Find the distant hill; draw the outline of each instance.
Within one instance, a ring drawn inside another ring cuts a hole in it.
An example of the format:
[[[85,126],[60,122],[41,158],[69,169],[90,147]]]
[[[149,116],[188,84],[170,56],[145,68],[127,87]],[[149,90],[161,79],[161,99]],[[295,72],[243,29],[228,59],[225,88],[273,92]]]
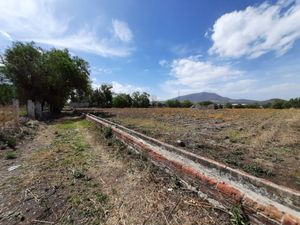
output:
[[[201,92],[199,93],[195,93],[187,95],[180,96],[172,99],[173,100],[177,100],[175,99],[182,101],[186,100],[190,100],[191,102],[196,103],[205,101],[209,101],[220,104],[230,103],[235,104],[252,104],[257,103],[263,105],[269,103],[271,103],[278,99],[272,99],[263,101],[244,99],[233,99],[226,97],[221,96],[215,93],[205,92]]]

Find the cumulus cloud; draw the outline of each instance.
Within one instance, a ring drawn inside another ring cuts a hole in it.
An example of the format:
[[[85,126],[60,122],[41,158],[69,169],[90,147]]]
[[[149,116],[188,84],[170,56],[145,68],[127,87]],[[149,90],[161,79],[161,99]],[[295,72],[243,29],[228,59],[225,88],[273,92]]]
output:
[[[181,95],[195,93],[204,91],[213,92],[226,95],[231,94],[240,94],[245,93],[251,89],[256,82],[256,79],[251,79],[246,76],[244,71],[236,69],[229,65],[221,65],[215,64],[209,61],[205,61],[201,60],[197,57],[189,57],[177,59],[172,61],[170,65],[170,74],[172,78],[163,83],[161,87],[167,98],[173,97],[178,95],[178,91]]]
[[[113,92],[118,93],[122,93],[131,94],[136,91],[142,92],[147,90],[147,88],[143,87],[139,87],[134,85],[128,84],[126,84],[120,83],[116,81],[112,81],[113,91]]]
[[[8,1],[4,0],[0,0],[0,20],[1,34],[11,39],[23,41],[33,41],[54,46],[96,54],[105,57],[123,57],[129,55],[133,50],[126,45],[115,40],[114,36],[103,33],[99,34],[92,29],[87,27],[75,27],[70,25],[72,15],[66,14],[58,14],[57,11],[60,1],[56,0],[38,1],[40,0],[12,0]],[[127,24],[124,22],[116,20],[117,22],[117,29],[113,28],[118,31],[119,38],[123,41],[127,41],[132,39],[132,34]],[[113,25],[107,23],[107,31],[111,30]]]
[[[122,83],[116,81],[112,81],[111,84],[113,86],[112,91],[117,94],[122,93],[131,94],[136,91],[143,92],[148,90],[149,89],[145,87],[141,87],[130,84]],[[99,84],[97,79],[95,78],[93,78],[92,81],[92,86],[95,90],[95,88],[98,88],[102,85],[100,84]]]
[[[114,19],[113,21],[112,19],[112,25],[115,36],[119,39],[124,42],[130,42],[132,40],[133,36],[132,32],[129,27],[127,23],[126,22]]]
[[[300,0],[293,0],[285,1],[281,0],[275,4],[263,3],[257,6],[248,6],[245,10],[235,11],[225,14],[218,19],[213,26],[211,37],[213,45],[209,50],[209,54],[216,54],[225,57],[239,57],[244,56],[252,58],[256,58],[271,51],[275,52],[279,56],[284,54],[292,47],[294,43],[300,36]]]
[[[171,74],[176,80],[168,81],[175,84],[184,85],[193,88],[201,88],[206,87],[215,83],[218,83],[230,80],[242,75],[243,72],[232,68],[228,65],[215,65],[208,61],[202,61],[196,58],[191,57],[187,58],[183,58],[179,59],[173,61],[171,65]]]

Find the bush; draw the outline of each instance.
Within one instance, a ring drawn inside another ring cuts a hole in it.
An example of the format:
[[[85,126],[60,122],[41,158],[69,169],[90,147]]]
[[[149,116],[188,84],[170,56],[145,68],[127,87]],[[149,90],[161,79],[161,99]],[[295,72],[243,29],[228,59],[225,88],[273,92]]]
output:
[[[194,104],[192,102],[188,100],[185,100],[181,102],[181,107],[185,108],[189,108]]]
[[[107,139],[112,137],[113,133],[111,128],[110,127],[106,127],[105,129],[104,127],[103,134],[104,132],[104,137]]]
[[[17,156],[15,152],[13,151],[7,151],[5,154],[5,159],[10,160],[8,159],[13,159],[17,158]]]
[[[166,101],[166,103],[167,107],[176,108],[181,107],[181,102],[179,100],[175,99],[176,100],[170,100]]]
[[[4,84],[0,84],[0,105],[2,105],[11,104],[13,99],[14,97],[15,99],[15,89],[12,85]]]
[[[226,103],[225,106],[225,108],[233,108],[232,104],[230,103]]]
[[[9,147],[14,149],[16,146],[16,138],[12,136],[6,135],[2,133],[0,133],[0,141],[4,143]]]
[[[283,109],[286,102],[285,100],[275,100],[272,104],[272,108],[277,109]]]
[[[215,104],[211,101],[202,101],[204,102],[199,102],[199,105],[206,106],[213,104]]]

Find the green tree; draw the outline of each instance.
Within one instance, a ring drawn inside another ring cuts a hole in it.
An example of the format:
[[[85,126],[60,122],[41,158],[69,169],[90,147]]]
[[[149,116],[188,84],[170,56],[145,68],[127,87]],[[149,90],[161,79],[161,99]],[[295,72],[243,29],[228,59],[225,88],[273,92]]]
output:
[[[228,102],[228,103],[225,104],[225,108],[233,108],[232,104]]]
[[[112,105],[113,107],[120,108],[131,107],[132,105],[132,99],[130,95],[126,94],[119,94],[114,97],[113,96]]]
[[[15,99],[15,89],[12,85],[6,84],[0,84],[0,105],[2,105],[11,104],[13,99],[14,97]]]
[[[93,91],[92,90],[91,99],[91,105],[101,107],[111,107],[112,105],[112,90],[111,92],[112,86],[110,85],[104,84],[100,87],[98,88]]]
[[[59,113],[67,101],[71,96],[74,91],[79,92],[84,92],[88,91],[90,86],[89,75],[89,64],[84,60],[78,57],[71,57],[67,49],[62,50],[53,49],[43,54],[43,73],[46,77],[46,87],[45,94],[46,92],[45,101],[49,104],[51,113]]]
[[[12,47],[7,49],[4,54],[3,64],[5,65],[5,73],[8,78],[12,81],[16,88],[18,97],[21,102],[24,103],[29,99],[36,101],[36,100],[41,101],[45,98],[45,77],[41,70],[42,70],[42,57],[43,53],[42,49],[36,47],[34,43],[25,43],[17,42],[13,43]]]
[[[211,101],[203,101],[198,103],[200,104],[198,105],[207,106],[213,104],[215,104]]]
[[[277,109],[283,109],[286,101],[284,100],[278,99],[273,102],[272,103],[272,108]]]
[[[166,103],[167,107],[176,108],[181,107],[181,102],[177,99],[173,100],[167,100]]]
[[[89,66],[87,62],[78,57],[71,57],[68,50],[61,50],[53,49],[50,51],[46,51],[36,46],[33,42],[27,43],[15,42],[13,46],[5,51],[3,62],[5,66],[5,73],[15,86],[17,91],[17,96],[23,104],[29,99],[43,103],[46,102],[49,104],[51,113],[55,113],[60,112],[67,100],[75,93],[87,92],[90,86],[89,75]]]
[[[133,107],[137,107],[146,108],[150,106],[150,96],[149,94],[145,92],[141,93],[137,91],[132,94],[132,105]]]
[[[185,108],[189,108],[194,104],[192,102],[188,100],[185,100],[181,102],[181,107]]]

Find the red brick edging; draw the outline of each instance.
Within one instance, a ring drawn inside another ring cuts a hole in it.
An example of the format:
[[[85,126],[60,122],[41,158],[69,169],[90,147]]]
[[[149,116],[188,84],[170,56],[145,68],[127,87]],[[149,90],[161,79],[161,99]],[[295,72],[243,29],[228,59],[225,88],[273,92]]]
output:
[[[239,204],[242,205],[252,224],[267,224],[300,225],[300,219],[299,204],[300,194],[298,191],[277,185],[269,181],[252,176],[242,171],[236,170],[215,161],[195,155],[186,151],[167,144],[101,118],[87,114],[86,118],[103,127],[111,127],[114,134],[118,139],[139,151],[144,153],[155,163],[168,169],[193,186],[197,186],[199,191],[210,199],[214,199],[222,205],[226,207]]]

